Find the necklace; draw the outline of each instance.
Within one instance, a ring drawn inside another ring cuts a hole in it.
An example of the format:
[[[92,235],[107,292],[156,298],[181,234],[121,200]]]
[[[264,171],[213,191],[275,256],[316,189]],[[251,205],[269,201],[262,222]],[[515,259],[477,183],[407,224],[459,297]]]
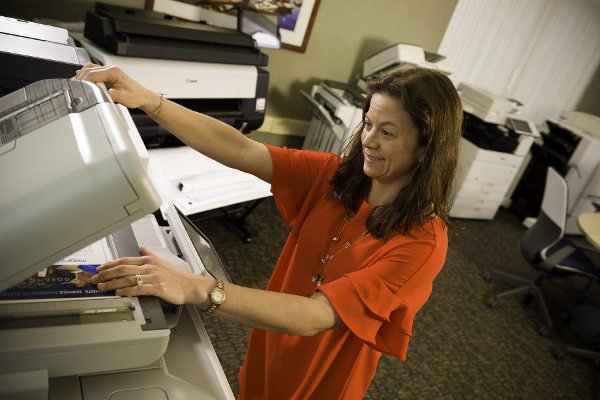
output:
[[[316,275],[312,278],[312,282],[309,288],[305,294],[305,297],[309,297],[309,295],[313,290],[315,285],[320,286],[325,278],[325,274],[327,271],[333,257],[338,254],[342,251],[348,248],[354,243],[369,233],[367,229],[351,241],[347,243],[333,255],[331,253],[334,245],[339,241],[341,234],[346,226],[348,222],[353,215],[352,213],[347,213],[344,217],[344,221],[339,229],[337,234],[333,237],[331,245],[326,256],[320,261],[320,265]]]

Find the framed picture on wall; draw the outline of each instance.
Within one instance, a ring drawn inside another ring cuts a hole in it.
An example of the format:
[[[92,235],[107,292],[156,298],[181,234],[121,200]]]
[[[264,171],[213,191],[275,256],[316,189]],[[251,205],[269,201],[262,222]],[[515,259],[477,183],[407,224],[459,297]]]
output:
[[[197,22],[205,21],[217,26],[232,29],[238,29],[238,9],[259,12],[265,15],[272,14],[276,19],[275,24],[279,23],[280,48],[301,52],[305,51],[319,5],[321,0],[146,0],[146,9],[164,13],[183,19]],[[276,46],[270,45],[268,41],[263,45],[258,41],[261,47],[279,48],[279,42]]]
[[[321,0],[304,0],[300,1],[294,1],[295,7],[290,15],[282,15],[280,18],[280,31],[282,44],[282,48],[297,51],[304,53],[306,48],[319,5]]]

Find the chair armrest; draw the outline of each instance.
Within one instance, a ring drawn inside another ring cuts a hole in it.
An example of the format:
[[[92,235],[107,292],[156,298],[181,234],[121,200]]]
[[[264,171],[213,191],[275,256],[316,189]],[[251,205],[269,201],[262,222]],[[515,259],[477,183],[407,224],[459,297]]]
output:
[[[568,244],[561,248],[549,257],[538,264],[539,267],[544,270],[550,272],[554,269],[555,265],[559,263],[570,255],[577,250],[574,246]]]
[[[597,253],[600,253],[600,249],[599,249],[588,242],[584,237],[578,236],[564,236],[564,238],[568,240],[570,244],[579,249],[585,250]]]

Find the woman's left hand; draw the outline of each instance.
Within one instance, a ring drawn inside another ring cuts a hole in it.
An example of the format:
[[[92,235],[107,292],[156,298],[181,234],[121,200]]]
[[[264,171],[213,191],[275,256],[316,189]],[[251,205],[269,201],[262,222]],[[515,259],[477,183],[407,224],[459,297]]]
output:
[[[105,291],[116,290],[116,294],[122,296],[128,296],[151,295],[159,297],[173,304],[193,304],[206,309],[210,303],[208,296],[211,286],[214,286],[214,280],[185,271],[160,258],[141,246],[140,251],[143,257],[127,257],[106,263],[97,268],[98,274],[92,278],[92,283],[98,284],[98,289]],[[143,283],[138,286],[136,275],[140,275]]]

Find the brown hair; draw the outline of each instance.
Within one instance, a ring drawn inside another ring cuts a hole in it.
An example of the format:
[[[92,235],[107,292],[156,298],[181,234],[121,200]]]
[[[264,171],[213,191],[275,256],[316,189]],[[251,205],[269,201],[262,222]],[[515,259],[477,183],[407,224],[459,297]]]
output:
[[[368,111],[373,94],[384,94],[400,101],[418,130],[418,139],[423,154],[412,176],[400,190],[392,203],[378,206],[372,211],[366,222],[366,227],[375,238],[385,238],[394,230],[405,235],[410,234],[416,218],[420,227],[435,215],[451,230],[457,229],[450,220],[449,213],[453,199],[453,182],[458,163],[463,115],[461,101],[453,83],[444,75],[436,70],[415,67],[409,69],[397,70],[367,82],[367,97],[364,104],[362,121],[344,147],[343,153],[347,156],[341,163],[330,184],[329,195],[333,200],[343,203],[348,211],[357,212],[363,199],[368,195],[371,185],[371,178],[367,177],[363,171],[364,157],[361,138],[361,134],[365,126],[365,116]]]

